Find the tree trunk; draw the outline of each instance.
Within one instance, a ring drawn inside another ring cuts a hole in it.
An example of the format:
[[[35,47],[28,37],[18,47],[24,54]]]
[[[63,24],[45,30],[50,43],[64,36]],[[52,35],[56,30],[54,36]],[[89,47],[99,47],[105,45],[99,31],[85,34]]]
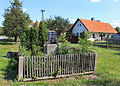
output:
[[[17,36],[15,36],[15,44],[17,44],[18,40],[17,41]]]

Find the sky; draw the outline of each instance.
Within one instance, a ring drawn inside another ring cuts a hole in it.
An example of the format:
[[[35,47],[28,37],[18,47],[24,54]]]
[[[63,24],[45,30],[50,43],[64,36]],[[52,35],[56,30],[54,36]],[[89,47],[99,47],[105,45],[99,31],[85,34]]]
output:
[[[120,0],[18,0],[23,2],[23,11],[24,11],[29,14],[31,19],[35,22],[37,19],[37,21],[41,21],[42,20],[41,15],[42,17],[41,9],[44,9],[45,11],[44,15],[45,19],[56,16],[60,16],[64,18],[69,18],[70,23],[74,23],[77,19],[78,18],[90,20],[93,16],[95,19],[96,20],[100,20],[102,22],[109,23],[114,27],[118,26],[119,28],[120,26]],[[10,1],[14,1],[12,0],[0,0],[0,26],[2,26],[2,21],[4,21],[4,16],[3,18],[4,10],[10,6]]]

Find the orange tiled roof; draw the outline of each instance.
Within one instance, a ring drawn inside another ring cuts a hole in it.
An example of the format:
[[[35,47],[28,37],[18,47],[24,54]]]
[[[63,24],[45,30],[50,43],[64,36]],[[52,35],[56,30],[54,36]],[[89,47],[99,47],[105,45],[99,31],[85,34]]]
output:
[[[37,22],[37,26],[39,27],[40,22]]]
[[[88,30],[88,31],[93,32],[97,32],[110,33],[117,33],[117,32],[110,24],[101,22],[99,21],[94,21],[90,20],[80,19],[80,20],[85,26]]]

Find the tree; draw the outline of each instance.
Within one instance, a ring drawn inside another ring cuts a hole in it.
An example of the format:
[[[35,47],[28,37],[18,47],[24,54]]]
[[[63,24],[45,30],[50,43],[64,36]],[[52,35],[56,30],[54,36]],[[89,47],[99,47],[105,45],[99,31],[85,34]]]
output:
[[[0,25],[0,34],[3,34],[3,29]]]
[[[36,22],[33,27],[32,27],[29,29],[25,29],[25,31],[21,34],[20,38],[21,42],[21,45],[22,49],[21,47],[22,55],[26,55],[30,54],[31,56],[34,55],[42,55],[43,53],[44,41],[47,40],[47,35],[48,29],[47,31],[46,23],[43,23],[42,20],[40,24],[38,28],[37,22],[36,20]],[[29,52],[26,52],[27,51]]]
[[[48,31],[47,26],[45,22],[41,21],[39,27],[39,37],[38,41],[40,46],[42,47],[42,51],[43,51],[44,43],[44,41],[46,41],[48,37]]]
[[[47,27],[48,29],[56,31],[59,36],[60,34],[61,33],[62,33],[70,29],[71,27],[71,25],[69,21],[67,20],[69,19],[65,19],[60,16],[55,16],[54,19],[50,18],[51,19],[47,19]]]
[[[118,27],[116,27],[115,29],[119,34],[120,32],[120,28]]]
[[[17,36],[18,38],[26,27],[26,22],[28,24],[29,21],[30,23],[30,19],[29,15],[23,12],[22,9],[23,5],[22,7],[22,2],[19,2],[19,0],[14,0],[14,2],[10,2],[11,4],[11,6],[6,9],[5,10],[4,16],[5,20],[3,22],[4,29],[3,27],[4,31],[4,34],[9,37],[15,37],[15,41],[17,44]]]

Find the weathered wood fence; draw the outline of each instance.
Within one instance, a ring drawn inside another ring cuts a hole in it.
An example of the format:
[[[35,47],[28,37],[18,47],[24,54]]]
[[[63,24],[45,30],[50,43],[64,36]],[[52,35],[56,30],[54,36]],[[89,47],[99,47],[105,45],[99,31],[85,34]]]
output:
[[[120,49],[120,39],[109,39],[105,41],[95,41],[94,44],[96,46],[107,48],[116,49]]]
[[[47,56],[42,57],[40,56],[34,56],[30,57],[26,56],[24,57],[20,56],[19,59],[19,65],[18,69],[19,67],[18,76],[18,81],[22,80],[23,78],[25,82],[26,80],[41,79],[45,79],[50,78],[61,77],[75,75],[85,74],[90,73],[94,73],[96,71],[97,65],[97,54],[93,53],[90,53],[86,55],[84,54],[68,55],[63,55]]]
[[[107,48],[120,48],[120,39],[111,39],[107,40],[106,44]]]

